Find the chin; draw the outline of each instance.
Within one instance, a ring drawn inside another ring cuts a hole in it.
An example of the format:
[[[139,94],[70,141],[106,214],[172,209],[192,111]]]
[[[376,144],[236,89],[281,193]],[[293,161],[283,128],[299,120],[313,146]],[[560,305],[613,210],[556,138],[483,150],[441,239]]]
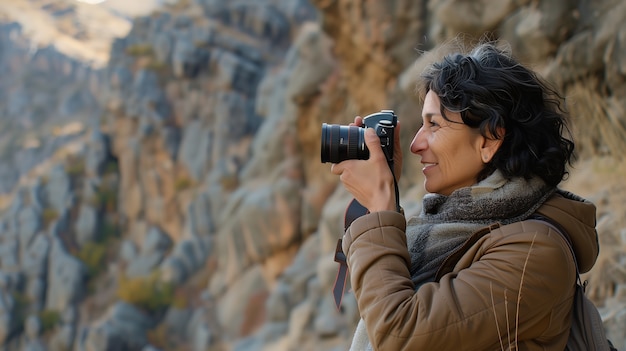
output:
[[[436,188],[435,188],[431,186],[425,181],[424,186],[425,191],[429,193],[436,193]]]

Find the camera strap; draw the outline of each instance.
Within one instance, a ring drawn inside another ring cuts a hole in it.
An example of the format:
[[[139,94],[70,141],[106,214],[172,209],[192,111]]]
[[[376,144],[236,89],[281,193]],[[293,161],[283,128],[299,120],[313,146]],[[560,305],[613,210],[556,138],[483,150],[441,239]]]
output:
[[[337,242],[334,257],[335,262],[339,263],[339,267],[333,287],[333,293],[334,299],[337,309],[340,309],[347,282],[348,271],[347,258],[342,249],[342,239],[340,238]],[[347,207],[344,216],[344,232],[349,228],[353,221],[362,216],[370,212],[355,199],[354,198]],[[399,193],[398,186],[393,169],[393,162],[390,165],[394,180],[394,184],[396,199],[396,210],[401,213],[404,212],[399,203]]]
[[[334,258],[335,262],[339,263],[337,275],[333,287],[333,295],[337,309],[340,309],[341,304],[347,281],[348,269],[346,256],[342,249],[342,240],[340,237],[337,242]],[[364,207],[354,198],[347,207],[344,216],[344,231],[347,230],[350,225],[355,219],[368,213],[368,209]]]

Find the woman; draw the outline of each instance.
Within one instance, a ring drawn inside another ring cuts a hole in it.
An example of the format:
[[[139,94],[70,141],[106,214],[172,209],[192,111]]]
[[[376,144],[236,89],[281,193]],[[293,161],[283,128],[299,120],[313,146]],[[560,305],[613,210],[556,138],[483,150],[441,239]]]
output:
[[[332,165],[331,171],[369,212],[352,223],[343,237],[343,246],[351,276],[351,282],[362,318],[354,335],[351,350],[563,350],[568,338],[576,273],[574,259],[564,238],[546,222],[555,225],[568,235],[573,245],[579,270],[586,273],[595,263],[598,253],[594,205],[577,196],[557,188],[573,158],[574,143],[565,137],[565,114],[559,104],[559,96],[530,71],[493,44],[480,44],[469,55],[453,54],[430,66],[422,76],[423,97],[422,126],[412,140],[410,151],[421,157],[426,191],[420,215],[408,221],[397,211],[393,176],[382,153],[378,137],[369,128],[365,134],[370,156],[369,160],[350,160]],[[354,124],[361,125],[361,117],[356,117]],[[402,152],[396,145],[394,153]]]

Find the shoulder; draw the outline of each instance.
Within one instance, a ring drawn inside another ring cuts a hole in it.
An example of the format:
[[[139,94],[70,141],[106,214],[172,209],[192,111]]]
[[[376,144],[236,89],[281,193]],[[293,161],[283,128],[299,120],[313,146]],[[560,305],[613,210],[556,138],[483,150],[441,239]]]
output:
[[[541,234],[543,237],[547,238],[561,236],[558,232],[554,231],[550,225],[539,220],[524,220],[505,225],[502,225],[492,231],[492,235],[497,236],[508,236],[512,235],[527,236],[532,236]]]
[[[564,236],[553,227],[543,221],[535,220],[526,220],[502,226],[492,230],[481,244],[482,250],[486,259],[491,255],[504,256],[510,262],[518,265],[522,264],[528,271],[540,273],[540,276],[546,279],[556,279],[562,281],[574,282],[576,278],[576,266],[571,249]]]
[[[567,234],[571,241],[576,257],[580,272],[584,273],[590,270],[593,266],[599,254],[599,244],[597,232],[595,228],[596,224],[596,208],[594,204],[574,194],[563,191],[559,191],[549,199],[537,210],[537,214],[545,217],[558,224]]]
[[[551,225],[540,220],[525,220],[497,227],[492,229],[488,236],[487,245],[515,245],[526,246],[530,245],[537,246],[537,249],[543,247],[557,251],[562,252],[563,255],[568,257],[573,255],[572,254],[566,238]]]

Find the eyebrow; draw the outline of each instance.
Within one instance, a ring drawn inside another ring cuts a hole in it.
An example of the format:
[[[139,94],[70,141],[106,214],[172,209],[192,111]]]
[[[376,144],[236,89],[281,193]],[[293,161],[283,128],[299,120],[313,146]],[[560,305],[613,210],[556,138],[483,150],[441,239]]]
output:
[[[441,116],[441,113],[439,112],[433,113],[435,112],[430,112],[425,114],[424,115],[423,113],[422,118],[432,118],[434,116]]]

